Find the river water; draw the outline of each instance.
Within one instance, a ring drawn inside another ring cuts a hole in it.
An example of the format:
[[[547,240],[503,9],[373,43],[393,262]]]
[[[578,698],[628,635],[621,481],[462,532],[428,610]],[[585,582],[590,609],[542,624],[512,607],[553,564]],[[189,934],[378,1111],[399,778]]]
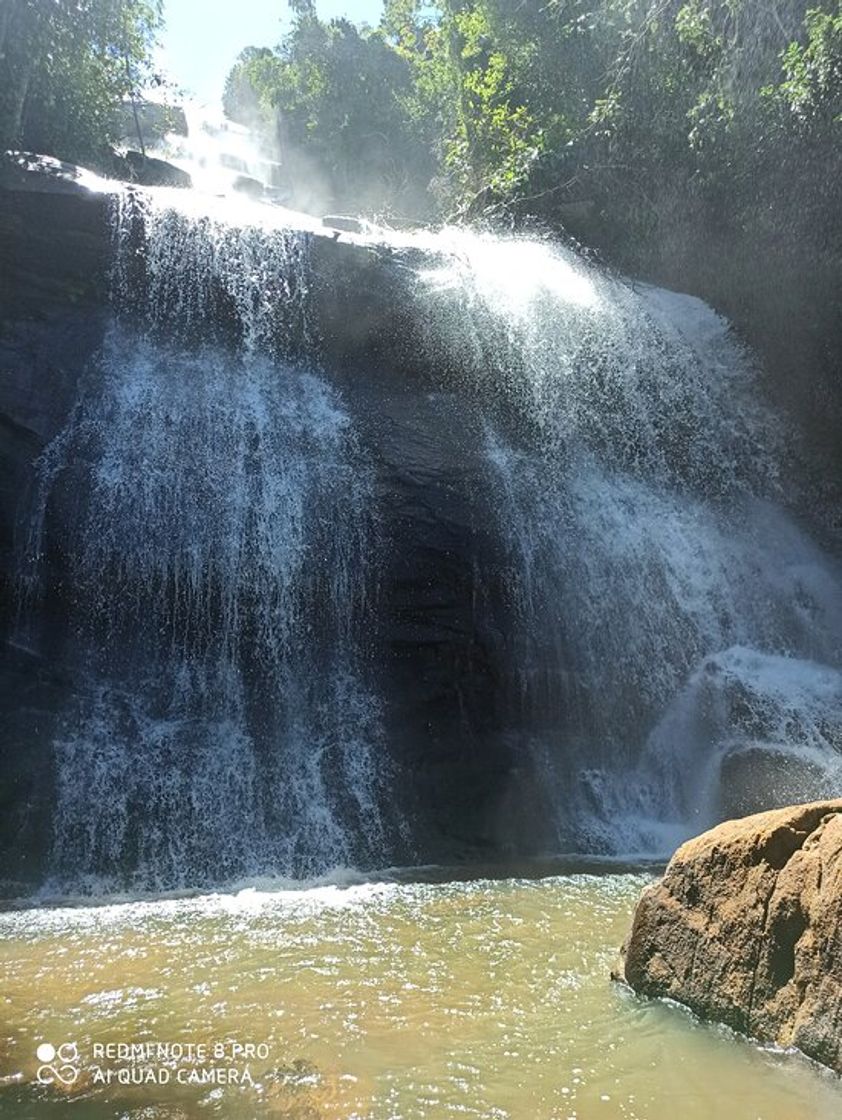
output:
[[[798,1056],[759,1048],[721,1028],[702,1024],[680,1008],[638,998],[609,978],[647,872],[452,881],[376,882],[133,901],[107,905],[17,910],[0,915],[0,969],[6,979],[2,1000],[0,1117],[117,1118],[282,1117],[300,1120],[432,1120],[439,1117],[604,1120],[709,1120],[829,1120],[842,1114],[840,1082]],[[46,1042],[72,1061],[41,1063],[35,1051]],[[131,1062],[119,1045],[161,1045]],[[120,1084],[132,1074],[146,1084]]]

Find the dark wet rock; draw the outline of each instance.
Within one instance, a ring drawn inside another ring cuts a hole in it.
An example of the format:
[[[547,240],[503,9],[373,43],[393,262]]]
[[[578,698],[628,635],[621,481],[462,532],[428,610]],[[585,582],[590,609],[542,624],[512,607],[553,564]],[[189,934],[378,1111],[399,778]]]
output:
[[[394,745],[395,761],[407,775],[402,787],[408,817],[421,823],[418,841],[427,860],[453,859],[478,850],[496,850],[501,840],[499,801],[514,764],[512,742],[508,739],[505,562],[494,526],[494,492],[485,469],[483,419],[457,391],[414,391],[394,369],[393,376],[356,393],[353,403],[356,425],[377,463],[378,507],[385,539],[379,616],[384,694],[389,696],[387,740]]]
[[[88,170],[52,157],[35,153],[16,151],[5,151],[0,158],[0,189],[11,191],[29,191],[41,194],[67,195],[87,199],[93,191],[108,186],[107,181]]]
[[[164,186],[188,189],[192,186],[192,180],[188,173],[167,161],[145,155],[136,151],[130,150],[125,153],[125,160],[134,181],[143,186]]]
[[[106,182],[75,167],[46,157],[8,152],[0,162],[0,257],[4,265],[0,278],[0,419],[4,431],[0,453],[7,456],[7,465],[25,460],[63,425],[75,394],[79,372],[101,342],[104,327],[109,253]]]
[[[340,388],[375,476],[384,556],[371,644],[386,698],[386,746],[402,779],[396,784],[414,828],[410,843],[417,858],[452,862],[482,853],[493,857],[514,827],[506,799],[517,765],[516,737],[510,725],[505,572],[494,530],[495,498],[484,462],[485,432],[467,381],[425,347],[423,318],[415,299],[416,269],[430,260],[418,251],[339,237],[327,230],[302,234],[310,334],[302,357],[316,354],[321,370]],[[36,494],[38,455],[66,423],[85,373],[100,348],[110,319],[108,285],[111,245],[108,190],[118,188],[58,162],[29,157],[7,161],[0,191],[0,255],[5,265],[0,282],[0,525],[0,638],[15,642],[0,659],[0,703],[9,733],[0,744],[0,772],[9,775],[0,793],[7,826],[0,828],[0,874],[15,882],[36,881],[50,834],[52,740],[68,700],[85,688],[70,620],[74,590],[68,576],[66,541],[76,529],[74,496],[80,488],[72,464],[53,485],[45,523],[44,598],[23,652],[16,632],[18,541]],[[218,325],[212,300],[206,318],[196,324],[197,341],[237,342],[237,335],[210,334]],[[142,244],[138,242],[137,281],[144,282]]]
[[[668,997],[686,1005],[703,1018],[720,1022],[767,1043],[796,1048],[816,1060],[842,1073],[842,799],[783,808],[724,823],[683,845],[673,856],[662,879],[643,891],[624,952],[623,976],[633,989],[646,996]]]
[[[783,807],[806,799],[813,801],[829,798],[838,792],[842,759],[837,760],[835,768],[830,768],[826,759],[823,765],[809,753],[789,746],[772,743],[740,744],[724,755],[720,775],[720,818],[729,819],[763,811],[771,807]]]
[[[48,157],[22,153],[5,153],[0,162],[0,258],[4,262],[0,277],[0,312],[6,324],[13,318],[42,318],[55,310],[77,309],[103,303],[109,248],[106,220],[108,182],[72,165]]]
[[[265,191],[264,184],[258,180],[248,175],[237,175],[232,183],[233,189],[252,198],[259,199],[263,199]]]
[[[363,221],[355,217],[336,215],[327,215],[322,218],[322,225],[327,228],[339,231],[357,233],[361,233],[365,232]]]
[[[52,741],[61,707],[68,694],[68,682],[47,659],[28,649],[6,643],[0,646],[0,708],[3,712],[2,764],[0,772],[0,898],[22,896],[38,876],[50,842],[49,820],[54,780]]]
[[[0,161],[0,347],[0,601],[0,621],[7,623],[13,613],[14,545],[21,532],[19,517],[32,499],[35,483],[35,463],[43,447],[63,427],[76,395],[80,373],[101,344],[106,320],[105,301],[108,269],[107,196],[100,188],[108,184],[84,171],[51,158],[20,153],[7,153]]]

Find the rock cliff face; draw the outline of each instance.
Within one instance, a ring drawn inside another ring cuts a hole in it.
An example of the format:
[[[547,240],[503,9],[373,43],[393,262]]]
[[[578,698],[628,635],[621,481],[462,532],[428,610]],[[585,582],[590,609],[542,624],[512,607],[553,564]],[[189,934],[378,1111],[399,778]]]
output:
[[[505,598],[499,543],[491,530],[493,500],[482,473],[483,427],[459,383],[419,345],[424,326],[415,315],[406,258],[351,234],[328,229],[308,235],[312,312],[324,374],[341,389],[374,469],[388,558],[381,580],[378,644],[389,702],[387,736],[406,781],[400,783],[415,825],[413,841],[426,858],[444,860],[493,850],[508,839],[498,832],[519,827],[508,813],[502,827],[499,808],[517,763],[501,700],[509,687],[503,642]],[[101,348],[112,314],[109,304],[109,189],[118,187],[50,158],[9,154],[0,161],[0,491],[0,703],[5,730],[0,749],[0,894],[19,894],[42,877],[49,844],[54,783],[52,743],[68,699],[83,689],[69,621],[74,589],[66,571],[66,536],[75,531],[71,501],[63,508],[60,493],[47,510],[46,590],[37,639],[24,648],[14,638],[19,599],[19,544],[32,507],[38,456],[66,424],[87,368]]]
[[[638,906],[625,950],[624,975],[631,987],[643,995],[674,998],[705,1018],[719,1021],[762,1041],[800,1049],[806,1055],[842,1073],[842,799],[801,805],[726,822],[681,846],[672,859],[661,881],[646,889]]]

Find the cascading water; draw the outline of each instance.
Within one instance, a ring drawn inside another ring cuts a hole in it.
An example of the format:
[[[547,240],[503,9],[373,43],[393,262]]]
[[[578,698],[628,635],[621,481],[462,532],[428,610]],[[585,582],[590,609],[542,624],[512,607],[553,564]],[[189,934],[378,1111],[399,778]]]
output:
[[[290,212],[278,208],[209,198],[177,189],[143,193],[127,191],[116,196],[113,203],[113,296],[123,316],[139,316],[147,328],[169,336],[174,329],[187,342],[206,336],[237,337],[245,351],[283,357],[312,356],[313,340],[308,317],[308,233],[289,226]]]
[[[749,803],[753,785],[759,805],[838,791],[842,780],[842,579],[789,511],[799,498],[784,427],[763,407],[753,365],[717,316],[697,300],[614,279],[557,244],[471,233],[344,235],[335,255],[318,224],[275,207],[163,190],[117,194],[113,203],[113,322],[67,426],[44,452],[22,583],[31,608],[50,565],[53,604],[26,614],[20,645],[42,646],[36,631],[55,606],[78,679],[55,740],[55,806],[50,871],[55,889],[194,887],[268,874],[311,878],[339,865],[372,866],[474,851],[666,853],[677,838]],[[313,283],[314,259],[346,267],[353,286],[379,275],[408,335],[389,350],[373,307]],[[478,795],[452,840],[425,797],[448,797],[454,774]],[[424,771],[408,797],[398,783],[395,762]],[[360,305],[360,323],[329,318]],[[446,416],[454,438],[430,430]],[[371,371],[364,342],[374,321]]]
[[[449,257],[422,276],[431,351],[457,351],[482,395],[489,420],[487,458],[499,491],[500,532],[509,545],[511,597],[517,619],[511,639],[516,698],[524,713],[521,753],[537,773],[546,811],[556,818],[553,846],[617,852],[665,852],[680,837],[722,815],[718,792],[723,759],[764,747],[767,759],[795,755],[809,762],[814,779],[795,790],[804,796],[840,790],[842,593],[838,568],[810,540],[783,507],[798,494],[778,476],[786,458],[784,432],[760,404],[753,368],[718,317],[697,299],[614,280],[569,251],[539,242],[460,234],[451,237]],[[769,718],[741,721],[735,705],[708,696],[712,673],[741,686],[749,707]],[[793,800],[792,783],[766,796]]]
[[[114,294],[118,315],[67,426],[40,459],[40,500],[27,557],[30,584],[36,584],[50,505],[61,505],[73,527],[62,542],[74,645],[84,679],[55,743],[56,781],[52,877],[58,889],[162,888],[203,885],[267,873],[309,878],[339,865],[384,863],[388,857],[380,701],[372,687],[359,625],[367,597],[376,593],[373,481],[339,396],[320,376],[280,356],[305,349],[306,238],[284,229],[245,230],[176,210],[165,194],[116,198]],[[192,338],[197,322],[227,301],[239,347],[199,344]]]

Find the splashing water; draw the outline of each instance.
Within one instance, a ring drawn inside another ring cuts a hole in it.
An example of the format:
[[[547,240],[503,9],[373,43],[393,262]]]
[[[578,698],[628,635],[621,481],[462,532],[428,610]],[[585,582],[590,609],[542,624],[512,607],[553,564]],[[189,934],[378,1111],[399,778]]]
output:
[[[590,454],[606,469],[656,479],[662,484],[701,488],[710,496],[773,488],[781,461],[782,436],[774,419],[758,404],[750,363],[726,334],[727,325],[698,299],[642,287],[638,289],[588,265],[580,256],[555,244],[462,233],[444,236],[445,262],[422,273],[420,297],[428,308],[429,348],[459,354],[460,364],[486,389],[490,408],[496,400],[511,409],[528,428],[542,456],[563,467],[573,454]]]
[[[75,588],[71,621],[85,654],[85,680],[58,740],[57,812],[52,862],[57,881],[79,887],[106,874],[109,887],[198,885],[269,873],[316,876],[335,864],[384,865],[405,850],[393,811],[381,702],[372,684],[374,653],[361,637],[377,614],[376,481],[338,393],[308,367],[319,347],[311,300],[310,246],[316,227],[266,205],[157,189],[118,195],[113,206],[115,327],[71,421],[43,456],[30,557],[49,547],[49,507],[73,494],[79,510],[65,565]],[[826,696],[842,659],[842,583],[839,572],[786,509],[799,499],[784,427],[762,406],[753,365],[715,314],[697,299],[622,282],[558,245],[458,231],[412,234],[371,232],[405,262],[422,355],[483,418],[488,484],[495,492],[512,624],[505,638],[516,769],[530,773],[549,827],[532,837],[533,849],[659,854],[724,811],[723,775],[743,786],[797,756],[806,780],[786,779],[787,801],[801,790],[839,791],[839,716]],[[737,717],[736,693],[768,717],[750,736]]]
[[[214,1115],[228,1120],[283,1116],[420,1120],[454,1115],[499,1120],[574,1116],[607,1120],[674,1120],[678,1099],[684,1119],[837,1120],[842,1102],[839,1078],[789,1054],[761,1047],[655,1000],[641,1000],[607,978],[647,876],[567,874],[534,881],[514,878],[465,882],[376,882],[293,891],[254,891],[93,907],[43,908],[0,914],[0,962],[5,978],[6,1064],[19,1075],[7,1078],[0,1092],[0,1118],[35,1116],[58,1120],[78,1111],[87,1118]],[[110,1039],[215,1045],[221,1040],[259,1038],[266,1048],[248,1064],[253,1084],[214,1087],[181,1079],[206,1067],[192,1056],[167,1063],[173,1074],[167,1085],[94,1083],[96,1044]],[[38,1085],[35,1038],[73,1038],[78,1046],[80,1077],[68,1088]]]
[[[146,192],[124,191],[112,197],[112,220],[114,251],[113,288],[114,302],[123,315],[139,316],[146,329],[190,343],[201,337],[237,334],[246,351],[298,358],[311,353],[315,340],[308,314],[309,246],[307,229],[289,227],[290,213],[248,202],[206,199],[189,191],[163,188]]]
[[[57,778],[51,889],[154,889],[215,883],[257,874],[312,876],[338,865],[387,863],[389,850],[381,807],[389,773],[382,748],[380,703],[371,685],[359,626],[367,597],[376,590],[373,482],[339,397],[321,378],[272,354],[269,320],[284,352],[294,332],[301,338],[306,294],[306,258],[299,234],[235,229],[204,217],[195,221],[165,201],[123,197],[115,209],[115,298],[123,323],[112,328],[67,427],[46,450],[40,464],[40,497],[32,522],[28,563],[30,593],[38,583],[39,557],[49,549],[50,506],[68,506],[74,525],[63,540],[67,584],[73,588],[69,617],[83,678],[56,742]],[[216,288],[231,299],[241,331],[241,350],[184,344],[197,316],[205,315]],[[126,268],[136,236],[144,237],[145,274],[139,279]],[[140,322],[132,327],[127,307],[139,293]]]
[[[238,180],[243,176],[271,185],[281,169],[249,129],[226,118],[221,114],[198,102],[189,100],[182,106],[187,127],[187,135],[168,134],[156,154],[172,162],[190,174],[194,189],[205,194],[224,195],[235,191]]]
[[[728,704],[708,705],[698,690],[707,659],[737,645],[778,666],[775,704],[792,718],[771,720],[764,738],[782,757],[809,751],[827,780],[788,787],[785,800],[842,789],[839,709],[826,704],[822,718],[835,732],[802,734],[796,729],[817,726],[811,688],[795,684],[835,674],[842,652],[842,583],[838,569],[803,532],[784,506],[799,495],[779,474],[786,461],[786,432],[760,404],[753,367],[718,316],[697,299],[615,280],[558,245],[463,233],[452,236],[444,260],[421,275],[420,298],[430,309],[428,344],[433,352],[455,351],[482,392],[487,420],[487,460],[499,493],[500,531],[509,551],[511,597],[516,619],[511,645],[515,699],[524,712],[523,753],[540,776],[545,811],[555,818],[552,846],[622,852],[664,852],[684,835],[721,817],[721,768],[741,737]],[[718,658],[734,674],[735,659],[725,652]],[[689,719],[688,708],[706,710],[704,721]]]

